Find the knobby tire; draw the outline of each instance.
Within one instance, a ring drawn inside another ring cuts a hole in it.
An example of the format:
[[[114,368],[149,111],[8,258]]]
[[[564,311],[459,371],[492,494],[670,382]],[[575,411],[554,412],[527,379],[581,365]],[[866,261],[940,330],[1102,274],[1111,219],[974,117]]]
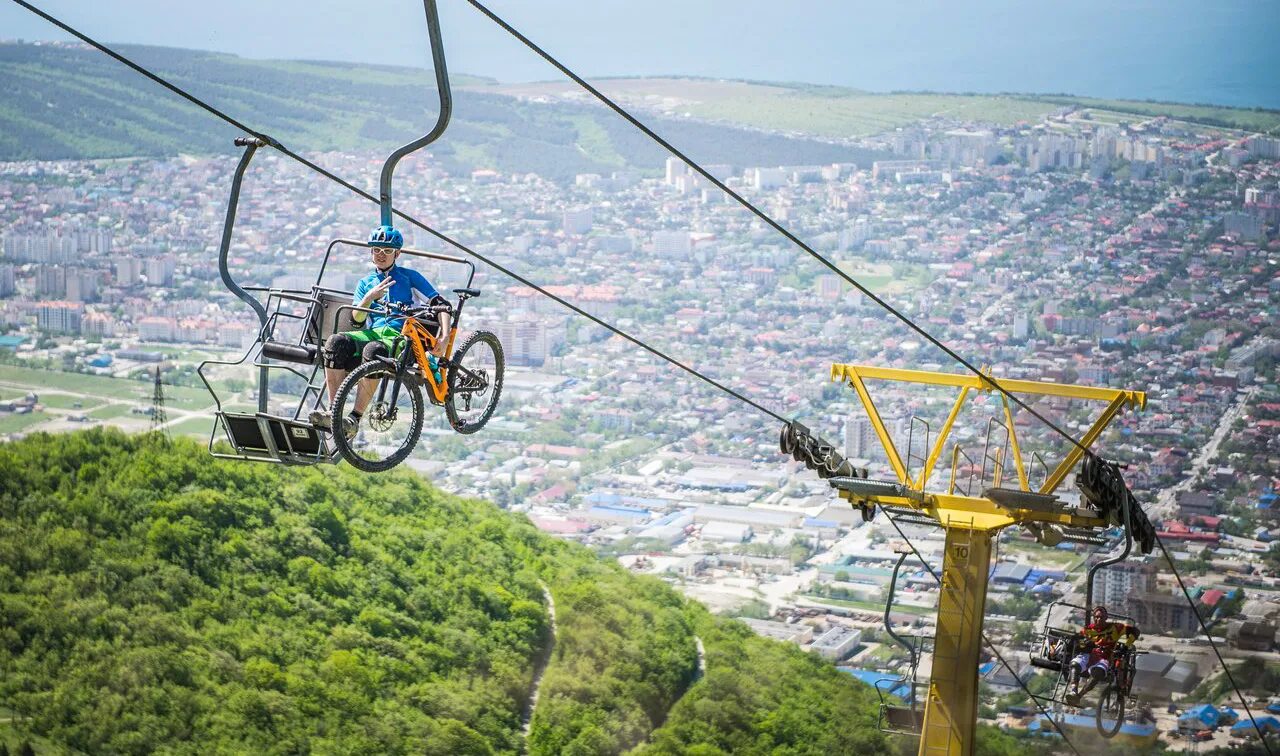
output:
[[[349,399],[353,403],[360,380],[381,373],[389,380],[394,380],[394,370],[379,362],[374,361],[364,363],[349,374],[340,386],[335,396],[332,411],[332,436],[335,446],[343,458],[354,467],[366,472],[382,472],[395,467],[411,454],[421,435],[425,415],[423,398],[420,388],[408,379],[401,384],[400,391],[408,394],[412,407],[410,432],[401,447],[392,454],[378,462],[361,457],[350,445],[341,429],[342,419],[347,413]],[[376,390],[370,407],[376,400]]]
[[[471,335],[453,355],[451,363],[465,367],[466,354],[478,343],[483,342],[491,348],[495,361],[489,383],[490,396],[485,397],[487,404],[479,419],[468,422],[459,417],[455,404],[457,383],[461,378],[461,371],[449,369],[447,380],[448,394],[445,400],[445,411],[451,427],[460,434],[470,434],[479,431],[488,421],[495,410],[501,395],[505,359],[501,344],[497,336],[488,331],[477,331]]]

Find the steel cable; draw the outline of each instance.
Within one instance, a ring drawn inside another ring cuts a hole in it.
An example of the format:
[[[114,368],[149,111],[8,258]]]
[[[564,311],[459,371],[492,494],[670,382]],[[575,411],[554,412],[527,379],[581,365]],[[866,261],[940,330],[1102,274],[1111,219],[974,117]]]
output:
[[[777,232],[961,365],[976,375],[1083,452],[1090,452],[1080,441],[1002,386],[997,379],[984,373],[973,364],[848,274],[750,201],[723,182],[628,111],[577,74],[478,0],[466,0],[475,8],[603,104],[664,148]],[[1210,641],[1234,687],[1234,681],[1211,637]],[[1235,688],[1237,694],[1257,729],[1257,725],[1239,689]],[[1257,731],[1270,755],[1271,750],[1262,731]],[[1174,567],[1174,572],[1181,586],[1182,582]],[[1190,603],[1190,594],[1183,591]]]
[[[1081,450],[1089,452],[1079,441],[1003,387],[994,377],[984,374],[975,366],[812,248],[741,195],[729,187],[518,31],[477,0],[467,1],[607,106],[676,156],[763,221],[918,334]],[[380,203],[376,197],[288,148],[267,134],[254,129],[25,0],[11,1],[196,106],[246,133],[254,136],[305,167],[375,204]],[[408,214],[396,209],[394,214],[443,242],[472,256],[496,270],[708,384],[778,421],[787,424],[788,419],[568,301]],[[1256,729],[1257,724],[1198,611],[1197,617],[1235,691]],[[890,515],[890,520],[908,545],[936,579],[936,575]],[[1159,542],[1187,599],[1192,600],[1164,545]],[[983,633],[984,640],[1005,666],[1012,669]],[[1260,738],[1270,754],[1270,746],[1259,728]],[[1039,704],[1020,679],[1018,684]],[[1075,753],[1080,753],[1067,741]]]
[[[375,204],[379,204],[378,198],[288,148],[268,135],[252,128],[128,58],[40,9],[25,0],[12,0],[17,4],[34,13],[59,28],[225,122],[259,139],[300,164]],[[472,256],[523,285],[536,291],[581,316],[640,347],[676,367],[782,423],[789,423],[788,419],[680,361],[651,346],[645,342],[562,298],[486,256],[400,210],[395,210],[395,215],[430,234],[439,240]]]

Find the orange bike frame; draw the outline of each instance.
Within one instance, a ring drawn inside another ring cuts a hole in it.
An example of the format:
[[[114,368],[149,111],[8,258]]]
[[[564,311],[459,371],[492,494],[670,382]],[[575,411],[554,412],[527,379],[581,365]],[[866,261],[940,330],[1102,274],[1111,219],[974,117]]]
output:
[[[436,401],[443,402],[447,395],[447,375],[443,366],[441,366],[442,380],[438,383],[429,367],[428,352],[436,346],[437,340],[426,327],[415,318],[410,317],[405,320],[401,333],[409,342],[420,371],[428,385]],[[457,331],[456,321],[450,329],[444,355],[446,360],[451,355]]]

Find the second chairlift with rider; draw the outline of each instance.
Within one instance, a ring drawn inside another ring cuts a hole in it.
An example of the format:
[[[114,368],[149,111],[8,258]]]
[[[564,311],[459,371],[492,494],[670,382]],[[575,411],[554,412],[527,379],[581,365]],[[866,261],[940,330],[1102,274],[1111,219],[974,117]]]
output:
[[[1129,650],[1140,634],[1137,628],[1126,623],[1109,621],[1107,608],[1100,604],[1092,608],[1092,621],[1081,628],[1076,646],[1077,653],[1070,662],[1069,681],[1070,689],[1065,698],[1066,704],[1076,706],[1099,683],[1113,676],[1120,677],[1129,671],[1123,668],[1129,655],[1125,651]],[[1080,688],[1080,679],[1088,677],[1084,689]]]

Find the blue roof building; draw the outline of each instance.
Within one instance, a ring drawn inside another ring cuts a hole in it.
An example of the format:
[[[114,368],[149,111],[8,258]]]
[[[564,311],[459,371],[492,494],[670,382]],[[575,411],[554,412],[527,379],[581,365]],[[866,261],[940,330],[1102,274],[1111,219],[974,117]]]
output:
[[[1178,725],[1180,729],[1213,729],[1218,726],[1221,714],[1217,708],[1210,704],[1202,704],[1186,710],[1178,719]]]
[[[1159,734],[1155,725],[1150,723],[1140,724],[1125,721],[1117,734],[1117,738],[1121,740],[1144,746],[1154,744]],[[1083,730],[1093,733],[1097,733],[1095,715],[1065,714],[1057,721],[1063,729]],[[1054,732],[1053,724],[1041,718],[1032,724],[1040,724],[1039,732]]]
[[[1257,729],[1266,734],[1280,733],[1280,720],[1275,716],[1269,716],[1256,717]],[[1257,732],[1252,721],[1245,719],[1232,726],[1230,730],[1231,735],[1237,737],[1257,737]]]
[[[597,505],[589,508],[586,514],[586,518],[591,521],[633,525],[644,523],[650,519],[651,514],[648,510],[620,505],[609,506],[603,505]]]
[[[992,583],[997,584],[1014,585],[1023,584],[1031,572],[1031,568],[1025,565],[1009,562],[999,562],[990,573],[990,579]]]
[[[878,690],[905,700],[910,696],[910,683],[904,680],[901,676],[850,667],[838,667],[840,671],[847,673]]]

